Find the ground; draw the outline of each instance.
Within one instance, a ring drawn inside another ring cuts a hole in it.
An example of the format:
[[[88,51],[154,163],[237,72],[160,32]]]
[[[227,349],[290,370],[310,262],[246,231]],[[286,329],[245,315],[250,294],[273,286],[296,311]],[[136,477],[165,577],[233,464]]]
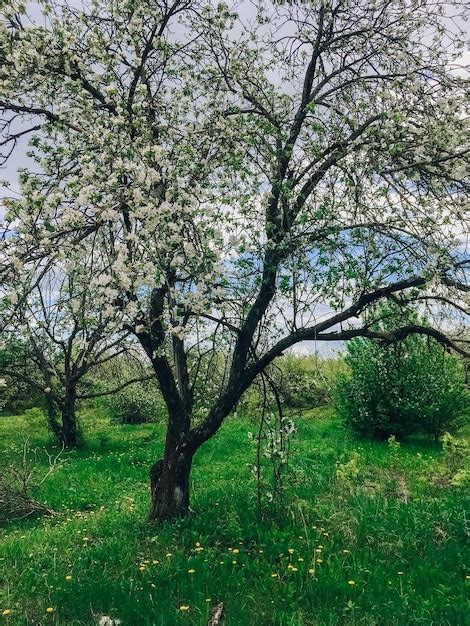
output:
[[[164,428],[160,423],[135,426],[112,425],[94,409],[81,414],[86,443],[81,450],[63,454],[64,463],[46,479],[34,495],[59,513],[54,517],[27,519],[0,527],[0,615],[7,626],[42,625],[78,626],[98,624],[102,614],[122,620],[122,626],[206,624],[213,607],[222,600],[226,608],[227,626],[262,626],[430,624],[455,626],[469,624],[470,598],[469,493],[446,480],[440,444],[420,440],[398,446],[355,440],[327,410],[309,412],[297,420],[283,501],[260,517],[256,506],[256,486],[248,466],[255,457],[248,433],[257,428],[251,421],[230,419],[196,457],[192,479],[192,515],[187,519],[158,527],[147,524],[149,467],[161,452]],[[42,476],[49,462],[47,452],[54,452],[42,416],[33,410],[26,415],[0,417],[0,450],[2,462],[19,462],[25,438],[36,452],[38,477]]]

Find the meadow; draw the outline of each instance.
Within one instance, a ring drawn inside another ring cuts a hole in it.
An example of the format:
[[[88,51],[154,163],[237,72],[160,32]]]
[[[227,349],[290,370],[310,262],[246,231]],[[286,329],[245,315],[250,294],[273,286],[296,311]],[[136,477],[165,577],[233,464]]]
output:
[[[56,516],[25,519],[0,526],[0,622],[10,626],[89,626],[98,624],[103,615],[120,620],[123,626],[206,625],[216,604],[224,602],[227,626],[386,625],[434,624],[454,626],[470,624],[470,498],[467,490],[449,483],[442,445],[422,438],[399,444],[362,441],[347,431],[329,409],[308,411],[296,420],[298,431],[293,437],[282,498],[259,514],[256,485],[249,468],[255,453],[248,434],[257,428],[249,419],[229,419],[218,434],[197,455],[192,476],[192,514],[188,518],[154,527],[146,521],[149,504],[148,469],[162,451],[164,424],[114,425],[96,408],[81,412],[85,442],[81,449],[64,453],[58,465],[33,495],[57,512]],[[52,448],[43,417],[35,410],[22,415],[0,417],[0,462],[20,464],[27,439],[27,456],[35,459],[37,477],[46,473]],[[458,435],[469,440],[470,432]]]

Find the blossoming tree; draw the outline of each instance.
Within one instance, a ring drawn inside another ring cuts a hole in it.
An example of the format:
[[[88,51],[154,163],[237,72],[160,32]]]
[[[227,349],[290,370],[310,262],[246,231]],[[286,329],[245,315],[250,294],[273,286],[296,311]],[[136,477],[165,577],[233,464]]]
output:
[[[463,353],[465,348],[442,329],[407,324],[385,333],[373,329],[374,304],[386,298],[429,305],[435,314],[447,307],[451,318],[464,311],[465,261],[461,235],[464,230],[465,150],[464,81],[459,70],[461,2],[398,0],[316,0],[306,3],[262,3],[239,6],[240,16],[223,4],[174,0],[93,1],[87,8],[44,0],[42,21],[28,20],[21,3],[7,2],[0,38],[0,108],[3,113],[5,159],[29,135],[36,167],[22,173],[20,198],[8,200],[6,257],[53,259],[61,247],[96,244],[106,264],[97,264],[95,282],[103,305],[120,310],[125,328],[137,337],[155,372],[169,413],[164,455],[151,469],[152,519],[163,520],[189,512],[189,477],[194,453],[215,434],[247,388],[285,350],[302,340],[330,341],[362,336],[390,342],[416,332],[428,334]],[[200,389],[210,380],[211,397],[199,403]],[[223,351],[223,367],[214,372],[214,363]]]
[[[47,408],[48,424],[58,444],[65,447],[74,447],[80,443],[81,435],[76,412],[77,401],[111,394],[147,377],[142,365],[130,376],[118,383],[90,384],[90,375],[99,372],[99,367],[125,353],[128,358],[135,350],[129,331],[123,330],[121,312],[114,307],[107,307],[100,299],[100,274],[95,278],[98,253],[89,242],[75,245],[66,252],[63,248],[54,259],[21,259],[11,254],[7,271],[4,276],[4,284],[9,293],[5,300],[2,315],[2,333],[8,345],[0,361],[0,375],[20,382],[42,394]],[[16,289],[9,289],[13,283]]]

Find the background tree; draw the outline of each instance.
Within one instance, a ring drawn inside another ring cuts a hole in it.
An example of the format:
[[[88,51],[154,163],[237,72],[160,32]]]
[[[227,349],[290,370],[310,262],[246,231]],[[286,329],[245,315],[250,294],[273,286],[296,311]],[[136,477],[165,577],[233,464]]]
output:
[[[456,73],[462,40],[456,21],[464,7],[461,3],[402,0],[257,4],[249,16],[238,16],[223,4],[140,0],[131,3],[97,2],[85,10],[46,1],[41,26],[28,25],[17,3],[7,3],[0,39],[2,66],[0,107],[4,113],[5,146],[11,146],[28,131],[40,132],[32,142],[41,173],[24,173],[20,199],[10,201],[8,217],[23,237],[11,235],[19,258],[32,254],[49,259],[57,249],[93,240],[109,262],[99,279],[110,305],[118,307],[150,360],[169,412],[164,457],[152,468],[152,518],[161,520],[188,513],[189,476],[194,453],[214,435],[252,381],[289,347],[303,340],[328,341],[363,336],[392,341],[414,333],[428,334],[461,353],[464,349],[439,329],[409,323],[390,332],[372,330],[370,320],[358,321],[372,304],[398,293],[462,310],[466,262],[462,251],[465,151],[465,81]],[[193,394],[215,345],[223,345],[225,367],[210,406],[199,412]]]
[[[83,245],[74,245],[73,256],[51,260],[44,266],[42,258],[39,267],[34,260],[27,263],[17,263],[11,258],[5,286],[16,285],[4,299],[3,333],[10,347],[1,353],[0,375],[27,386],[42,397],[47,410],[48,422],[56,440],[61,446],[72,447],[80,444],[80,432],[76,411],[77,401],[110,394],[146,377],[142,367],[138,368],[134,361],[134,372],[118,383],[107,383],[99,388],[89,384],[90,375],[111,360],[132,350],[128,331],[123,330],[121,317],[117,308],[104,306],[94,286],[94,273],[97,269],[96,254],[85,252]]]

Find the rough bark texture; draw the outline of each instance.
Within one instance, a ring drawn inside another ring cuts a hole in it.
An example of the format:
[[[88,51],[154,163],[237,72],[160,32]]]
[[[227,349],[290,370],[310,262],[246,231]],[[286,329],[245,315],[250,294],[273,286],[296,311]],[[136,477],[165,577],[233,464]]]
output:
[[[76,394],[75,390],[68,390],[66,394],[64,401],[59,403],[55,401],[51,396],[47,396],[48,419],[49,425],[56,441],[59,445],[68,448],[77,447],[81,441],[81,436],[76,415]]]
[[[189,479],[192,462],[192,455],[187,452],[183,452],[177,449],[156,462],[150,472],[151,482],[152,505],[150,516],[150,521],[161,521],[186,516],[189,512]]]

